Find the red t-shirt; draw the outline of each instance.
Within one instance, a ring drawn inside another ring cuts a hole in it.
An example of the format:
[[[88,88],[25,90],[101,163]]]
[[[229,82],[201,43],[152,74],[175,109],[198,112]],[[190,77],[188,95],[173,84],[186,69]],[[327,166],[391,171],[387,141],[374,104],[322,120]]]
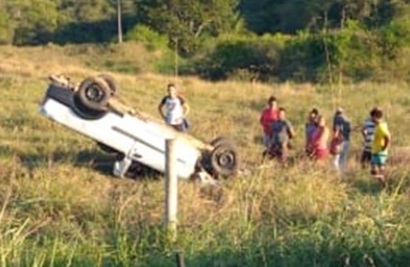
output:
[[[266,108],[265,108],[262,113],[260,118],[260,122],[263,127],[263,130],[265,134],[270,134],[272,122],[278,120],[279,114],[279,109],[273,108],[268,108],[270,107]]]

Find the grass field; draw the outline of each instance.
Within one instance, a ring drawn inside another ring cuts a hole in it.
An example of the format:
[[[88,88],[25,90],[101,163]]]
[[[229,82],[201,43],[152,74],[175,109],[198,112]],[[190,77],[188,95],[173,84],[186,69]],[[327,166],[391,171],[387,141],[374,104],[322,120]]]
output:
[[[210,190],[188,182],[179,182],[179,226],[178,239],[175,243],[169,242],[163,230],[162,220],[164,195],[162,179],[120,179],[112,177],[109,173],[113,159],[99,151],[93,142],[39,115],[38,107],[47,86],[46,76],[53,72],[63,72],[77,81],[102,71],[108,66],[97,56],[102,51],[55,47],[32,48],[0,47],[0,139],[0,266],[176,266],[174,252],[183,249],[187,267],[236,266],[410,266],[410,190],[407,145],[410,141],[409,132],[410,97],[408,85],[395,83],[385,84],[366,83],[337,86],[302,84],[264,84],[241,82],[210,83],[191,77],[158,76],[143,68],[145,61],[154,60],[139,47],[124,56],[139,68],[137,74],[111,72],[121,84],[121,98],[132,106],[157,116],[157,105],[165,91],[165,85],[171,81],[179,84],[191,107],[192,134],[207,142],[220,135],[234,137],[240,151],[245,172],[235,179],[224,181],[221,190]],[[280,105],[287,108],[289,118],[296,128],[297,134],[292,155],[297,155],[302,149],[304,120],[309,109],[317,107],[330,119],[336,106],[342,104],[355,126],[360,126],[370,108],[377,104],[384,109],[393,136],[392,159],[388,170],[390,190],[380,190],[377,183],[369,179],[368,170],[361,170],[355,159],[359,153],[361,142],[360,131],[353,132],[352,149],[349,164],[349,175],[343,180],[337,177],[331,167],[319,168],[300,160],[284,169],[276,165],[259,169],[261,150],[261,129],[257,120],[267,97],[272,94],[276,95]],[[106,56],[113,59],[124,58],[123,49],[112,49]]]

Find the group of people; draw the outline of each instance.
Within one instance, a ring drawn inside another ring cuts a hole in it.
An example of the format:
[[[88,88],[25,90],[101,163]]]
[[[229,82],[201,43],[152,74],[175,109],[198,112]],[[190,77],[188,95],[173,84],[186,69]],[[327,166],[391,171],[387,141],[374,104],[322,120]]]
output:
[[[307,158],[311,159],[320,164],[324,164],[329,155],[333,156],[333,164],[338,173],[345,174],[348,159],[350,144],[350,138],[352,130],[351,122],[346,115],[343,108],[339,107],[334,114],[332,128],[328,127],[324,116],[319,113],[318,109],[314,108],[309,112],[305,128],[305,145],[304,154]],[[370,162],[371,168],[371,174],[380,181],[383,186],[386,182],[384,171],[388,153],[391,138],[387,124],[383,118],[383,112],[380,108],[376,107],[370,111],[369,116],[362,125],[361,130],[364,142],[361,160],[362,167],[365,168]],[[276,158],[283,163],[287,163],[288,150],[292,145],[291,141],[295,134],[292,124],[286,117],[284,108],[277,106],[277,102],[276,97],[272,96],[268,99],[266,108],[262,112],[260,119],[260,124],[262,125],[264,134],[263,141],[265,148],[263,154],[264,158],[269,157]]]
[[[333,156],[333,163],[336,170],[343,175],[346,170],[350,146],[350,138],[352,130],[351,123],[344,111],[340,106],[336,111],[333,118],[332,128],[328,127],[324,116],[315,107],[310,111],[305,126],[305,145],[304,152],[305,156],[320,164],[324,164],[329,155]],[[277,105],[277,99],[273,96],[268,98],[266,109],[265,107],[260,117],[260,122],[263,128],[263,141],[265,148],[263,155],[265,159],[266,157],[277,158],[282,164],[287,162],[289,149],[293,147],[292,140],[295,136],[295,132],[291,122],[286,117],[286,109]],[[364,169],[370,162],[371,168],[371,174],[376,178],[384,185],[385,181],[384,171],[391,139],[387,124],[383,119],[383,112],[380,108],[376,107],[370,111],[369,117],[365,121],[361,129],[364,141],[361,163]],[[187,132],[189,125],[186,117],[189,112],[189,107],[186,101],[179,93],[175,85],[171,83],[167,85],[167,95],[163,97],[158,106],[158,111],[167,124],[171,126],[178,131],[183,132]]]

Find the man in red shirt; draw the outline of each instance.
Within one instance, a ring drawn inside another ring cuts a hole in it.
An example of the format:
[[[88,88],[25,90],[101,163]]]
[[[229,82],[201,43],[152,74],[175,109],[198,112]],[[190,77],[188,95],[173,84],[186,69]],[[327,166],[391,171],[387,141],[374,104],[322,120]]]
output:
[[[270,149],[271,145],[271,127],[273,122],[277,120],[278,120],[279,114],[279,110],[277,106],[276,98],[274,96],[270,96],[267,102],[267,107],[263,110],[261,115],[260,118],[260,124],[262,125],[263,129],[264,136],[263,139],[265,150],[263,154],[265,156],[267,152]]]

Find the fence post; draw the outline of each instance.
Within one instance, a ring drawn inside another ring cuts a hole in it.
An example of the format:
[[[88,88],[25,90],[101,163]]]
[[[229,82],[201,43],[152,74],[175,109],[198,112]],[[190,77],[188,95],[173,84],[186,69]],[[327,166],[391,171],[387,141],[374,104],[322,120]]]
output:
[[[184,255],[183,251],[177,251],[176,254],[177,267],[185,267],[185,264]]]
[[[176,240],[177,232],[176,234],[177,222],[177,215],[178,193],[178,180],[176,168],[175,144],[175,139],[166,139],[165,172],[165,223],[170,235],[170,238],[174,241]]]

